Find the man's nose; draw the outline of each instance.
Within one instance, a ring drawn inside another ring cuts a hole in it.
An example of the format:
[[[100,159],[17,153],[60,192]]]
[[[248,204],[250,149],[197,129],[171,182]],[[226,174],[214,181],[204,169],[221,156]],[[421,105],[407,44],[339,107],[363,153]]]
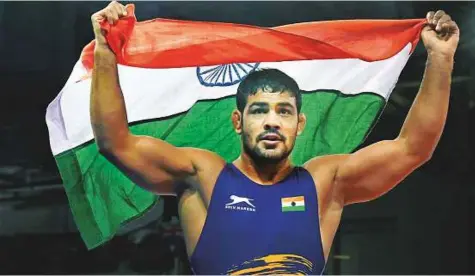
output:
[[[272,128],[279,130],[281,126],[280,121],[278,117],[274,112],[270,112],[266,118],[264,122],[264,128],[266,131]]]

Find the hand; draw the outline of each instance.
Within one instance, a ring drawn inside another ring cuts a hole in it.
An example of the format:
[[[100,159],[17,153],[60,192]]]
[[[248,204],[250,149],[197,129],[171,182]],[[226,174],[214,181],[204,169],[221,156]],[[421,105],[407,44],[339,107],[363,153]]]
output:
[[[96,41],[96,45],[108,47],[107,41],[101,28],[100,24],[103,20],[107,20],[110,25],[114,25],[119,19],[127,15],[125,6],[113,0],[107,7],[95,13],[91,17],[91,19]]]
[[[426,16],[428,23],[423,29],[421,35],[424,44],[427,50],[429,55],[439,55],[452,58],[454,56],[459,40],[459,29],[455,21],[452,21],[450,16],[443,11],[441,10],[436,12],[430,11]]]

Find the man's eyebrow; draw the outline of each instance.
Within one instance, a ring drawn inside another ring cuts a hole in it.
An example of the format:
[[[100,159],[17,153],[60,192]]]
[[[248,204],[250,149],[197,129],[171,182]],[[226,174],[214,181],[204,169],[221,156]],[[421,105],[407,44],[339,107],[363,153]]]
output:
[[[255,106],[260,107],[268,107],[268,103],[262,102],[256,102],[252,103],[249,107],[250,108]]]
[[[277,105],[280,107],[288,107],[293,109],[294,107],[293,105],[287,102],[282,102],[284,103],[278,103]]]

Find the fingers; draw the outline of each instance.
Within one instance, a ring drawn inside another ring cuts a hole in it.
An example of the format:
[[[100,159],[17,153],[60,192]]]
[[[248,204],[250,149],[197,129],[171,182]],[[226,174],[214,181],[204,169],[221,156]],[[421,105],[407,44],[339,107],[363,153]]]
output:
[[[431,11],[427,13],[426,18],[430,27],[438,33],[443,36],[456,32],[458,28],[455,22],[451,19],[450,15],[446,14],[443,10],[439,10],[436,12]]]
[[[127,15],[126,9],[125,6],[115,1],[112,1],[107,7],[100,11],[96,13],[92,16],[92,20],[94,21],[98,21],[105,20],[111,25],[115,25],[116,22],[121,18]]]
[[[434,15],[431,23],[434,25],[437,25],[438,21],[444,16],[446,15],[444,11],[440,10],[438,10]]]
[[[121,3],[113,2],[111,4],[111,9],[113,9],[116,13],[118,17],[119,18],[120,18],[127,15],[125,6],[120,4]]]
[[[429,24],[432,22],[435,12],[431,11],[427,13],[426,18]]]
[[[105,14],[105,18],[110,25],[114,25],[117,20],[118,20],[118,16],[116,12],[112,9],[106,9],[104,13]]]
[[[442,16],[438,19],[435,30],[438,32],[442,31],[443,30],[448,30],[447,27],[450,23],[450,22],[454,22],[450,19],[452,18],[448,15],[446,14]]]

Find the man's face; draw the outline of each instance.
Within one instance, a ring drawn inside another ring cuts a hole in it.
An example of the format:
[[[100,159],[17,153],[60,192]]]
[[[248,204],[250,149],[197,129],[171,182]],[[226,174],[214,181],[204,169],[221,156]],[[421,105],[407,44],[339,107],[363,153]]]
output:
[[[293,149],[296,137],[303,129],[305,121],[305,117],[297,112],[296,100],[294,96],[287,92],[279,92],[271,93],[260,90],[255,94],[249,96],[244,110],[240,117],[240,130],[238,124],[236,124],[238,133],[242,134],[243,149],[250,157],[256,161],[278,162],[288,157]]]

